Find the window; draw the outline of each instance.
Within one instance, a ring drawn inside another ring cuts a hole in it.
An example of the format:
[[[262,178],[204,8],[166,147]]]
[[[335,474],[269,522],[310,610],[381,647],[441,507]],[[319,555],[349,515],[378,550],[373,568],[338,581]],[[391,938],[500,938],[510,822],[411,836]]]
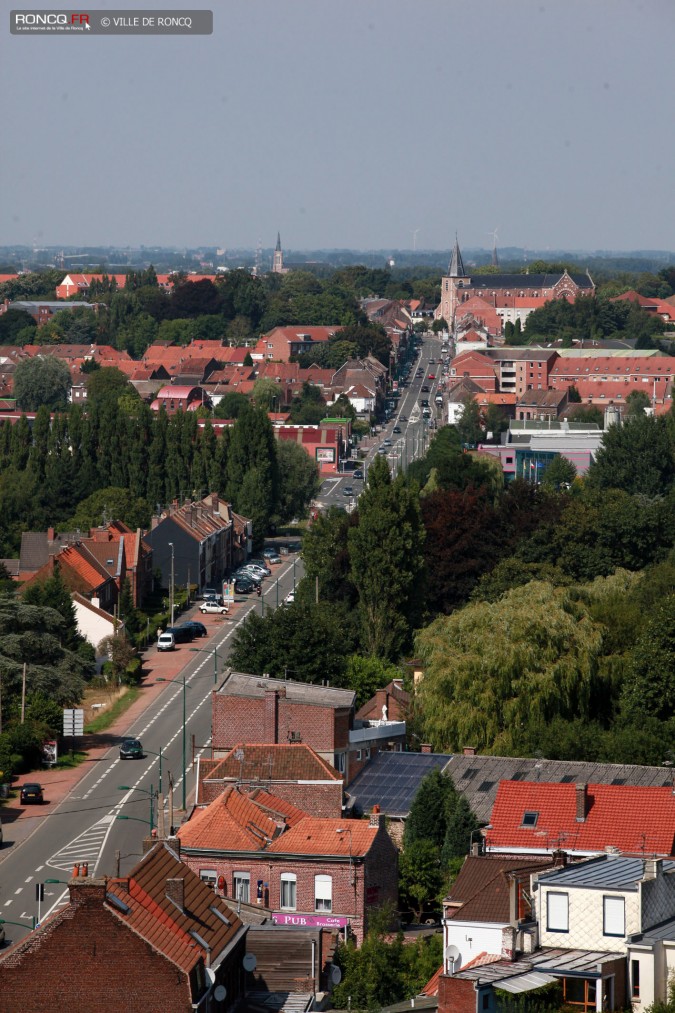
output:
[[[523,815],[521,826],[525,828],[534,828],[537,824],[539,813],[536,811],[525,811]]]
[[[291,910],[296,910],[296,897],[297,883],[295,874],[287,873],[281,874],[280,891],[280,905],[282,909]]]
[[[625,902],[623,897],[603,896],[603,934],[607,936],[625,937]]]
[[[327,875],[315,875],[315,911],[332,912],[332,877]]]
[[[199,873],[201,880],[206,883],[210,886],[215,889],[217,884],[217,874],[215,870],[209,869],[201,869]]]
[[[334,755],[334,766],[337,771],[343,775],[346,771],[346,757],[345,753],[340,753]]]
[[[356,760],[358,761],[362,760],[362,750],[360,749],[358,749],[356,753]]]
[[[243,872],[235,872],[233,875],[233,896],[236,900],[240,900],[245,903],[250,903],[250,874]]]
[[[638,1000],[640,996],[640,964],[639,960],[631,960],[631,997]]]
[[[566,1004],[581,1007],[585,1010],[592,1011],[596,1010],[596,981],[579,978],[563,978],[563,999]]]
[[[565,893],[561,893],[549,891],[547,894],[547,931],[554,932],[569,932],[568,913],[568,895]]]
[[[482,995],[482,1010],[484,1011],[490,1009],[490,993],[485,991]]]

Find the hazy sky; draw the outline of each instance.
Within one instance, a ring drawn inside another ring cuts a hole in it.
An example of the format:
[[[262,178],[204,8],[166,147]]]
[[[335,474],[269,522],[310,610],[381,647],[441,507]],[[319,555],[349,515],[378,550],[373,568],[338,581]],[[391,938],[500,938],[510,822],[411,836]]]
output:
[[[221,0],[214,6],[214,34],[206,37],[38,37],[9,35],[9,10],[30,7],[15,0],[1,0],[0,85],[3,112],[0,157],[0,243],[226,246],[272,246],[280,229],[285,250],[330,247],[370,249],[407,248],[429,249],[450,247],[457,231],[462,246],[491,246],[490,232],[498,227],[500,247],[612,249],[675,249],[675,3],[671,0]],[[148,1],[140,4],[95,3],[91,9],[163,8]]]

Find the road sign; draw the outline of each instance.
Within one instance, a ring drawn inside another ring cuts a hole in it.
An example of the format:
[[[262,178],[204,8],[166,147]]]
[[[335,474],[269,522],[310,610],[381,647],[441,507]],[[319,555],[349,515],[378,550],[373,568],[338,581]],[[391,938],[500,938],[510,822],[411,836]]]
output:
[[[63,732],[64,736],[74,737],[83,735],[84,721],[84,709],[64,709],[63,714]]]

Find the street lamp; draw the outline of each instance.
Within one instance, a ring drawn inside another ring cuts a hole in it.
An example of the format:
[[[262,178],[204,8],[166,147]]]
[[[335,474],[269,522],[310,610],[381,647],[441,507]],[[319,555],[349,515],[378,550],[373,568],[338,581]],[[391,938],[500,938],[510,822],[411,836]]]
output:
[[[186,801],[186,679],[184,674],[180,679],[172,679],[158,678],[157,682],[164,682],[182,685],[183,689],[182,700],[182,766],[183,771],[182,790],[182,795],[183,811],[187,810]]]
[[[149,820],[151,831],[154,829],[154,808],[153,803],[155,796],[154,788],[152,784],[149,791],[145,789],[136,787],[123,785],[124,786],[118,786],[118,790],[123,791],[141,791],[144,793],[149,795],[150,809],[150,822]]]
[[[213,647],[214,663],[214,684],[218,683],[217,682],[218,670],[218,649]],[[211,653],[211,648],[206,649],[202,648],[190,648],[190,651],[194,653]]]
[[[168,544],[171,550],[171,562],[170,585],[170,624],[173,628],[174,622],[174,542],[169,542]]]
[[[159,780],[158,791],[160,795],[162,791],[162,763],[163,755],[162,748],[160,745],[159,753],[144,747],[144,753],[148,753],[157,756],[159,759]]]

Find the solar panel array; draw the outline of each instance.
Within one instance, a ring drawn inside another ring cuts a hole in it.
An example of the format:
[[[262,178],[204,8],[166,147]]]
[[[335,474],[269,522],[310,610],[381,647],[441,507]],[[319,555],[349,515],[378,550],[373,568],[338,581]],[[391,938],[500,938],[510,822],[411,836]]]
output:
[[[347,789],[350,803],[356,812],[368,813],[378,803],[382,812],[389,815],[407,816],[421,781],[428,773],[435,769],[443,770],[451,758],[448,754],[438,754],[399,752],[381,752],[361,771]]]

